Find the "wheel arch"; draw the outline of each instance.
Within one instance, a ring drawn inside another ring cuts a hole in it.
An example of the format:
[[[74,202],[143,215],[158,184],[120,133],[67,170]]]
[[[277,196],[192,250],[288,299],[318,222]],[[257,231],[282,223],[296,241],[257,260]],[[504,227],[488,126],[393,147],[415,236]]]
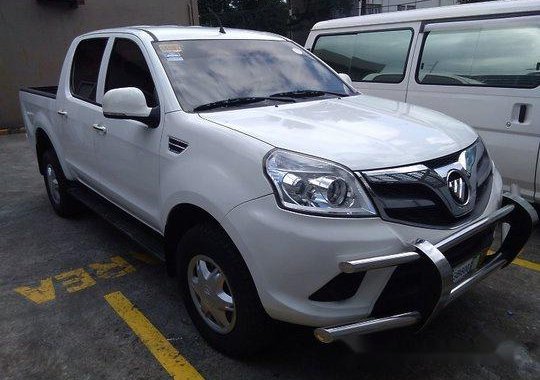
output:
[[[173,207],[167,216],[167,220],[164,231],[165,247],[165,254],[167,270],[168,274],[172,276],[176,275],[176,251],[178,243],[181,238],[188,230],[196,225],[207,222],[212,223],[219,227],[223,232],[229,236],[223,227],[215,217],[203,208],[191,203],[181,203]]]
[[[44,129],[38,126],[35,133],[35,146],[38,164],[38,167],[40,174],[44,175],[45,171],[43,165],[43,155],[47,150],[52,149],[56,155],[56,151],[52,142],[48,135]]]

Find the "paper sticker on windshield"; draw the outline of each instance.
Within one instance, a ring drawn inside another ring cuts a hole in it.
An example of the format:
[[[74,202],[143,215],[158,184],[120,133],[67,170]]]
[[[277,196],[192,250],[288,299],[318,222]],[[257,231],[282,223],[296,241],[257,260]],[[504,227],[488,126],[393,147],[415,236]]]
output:
[[[164,54],[167,61],[183,61],[183,58],[180,53],[172,52],[171,52],[164,53]]]
[[[294,47],[293,46],[292,51],[300,55],[304,54],[303,53],[302,50],[296,47]]]
[[[169,43],[163,43],[159,45],[159,47],[167,61],[183,61],[182,53],[182,49],[180,44],[176,42],[173,42]]]
[[[164,53],[172,52],[181,53],[182,51],[182,49],[180,43],[176,42],[171,42],[169,43],[161,43],[159,44],[160,50]]]

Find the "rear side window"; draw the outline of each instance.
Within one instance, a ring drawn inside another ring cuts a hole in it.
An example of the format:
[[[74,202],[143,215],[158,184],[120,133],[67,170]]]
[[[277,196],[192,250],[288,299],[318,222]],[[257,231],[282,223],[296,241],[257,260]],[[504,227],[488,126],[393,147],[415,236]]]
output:
[[[71,79],[70,83],[71,93],[75,96],[84,100],[95,102],[98,78],[102,58],[107,42],[107,38],[94,38],[82,40],[78,45],[74,54],[71,71]]]
[[[422,84],[473,86],[523,88],[534,88],[540,84],[540,28],[535,26],[521,26],[508,28],[467,30],[455,31],[433,31],[428,34],[425,40],[417,75],[417,81]]]
[[[360,82],[399,83],[404,79],[408,54],[410,49],[413,33],[411,29],[365,32],[351,34],[319,36],[312,51],[338,72],[349,74],[353,81]]]
[[[128,39],[116,38],[112,49],[107,72],[105,84],[105,92],[113,89],[125,87],[135,87],[141,90],[145,96],[147,104],[150,108],[158,105],[157,97],[153,80],[145,59],[140,49],[136,43]]]

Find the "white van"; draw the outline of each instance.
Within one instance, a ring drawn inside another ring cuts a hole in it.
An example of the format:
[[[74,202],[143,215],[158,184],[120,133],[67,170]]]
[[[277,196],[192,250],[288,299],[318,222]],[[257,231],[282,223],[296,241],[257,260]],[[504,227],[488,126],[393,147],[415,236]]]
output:
[[[527,200],[540,202],[540,176],[536,176],[539,163],[540,129],[540,19],[540,0],[500,1],[353,17],[319,22],[312,28],[305,46],[340,73],[346,73],[351,77],[355,87],[366,94],[394,99],[423,106],[446,113],[476,128],[488,147],[491,155],[503,175],[506,190],[519,191]]]

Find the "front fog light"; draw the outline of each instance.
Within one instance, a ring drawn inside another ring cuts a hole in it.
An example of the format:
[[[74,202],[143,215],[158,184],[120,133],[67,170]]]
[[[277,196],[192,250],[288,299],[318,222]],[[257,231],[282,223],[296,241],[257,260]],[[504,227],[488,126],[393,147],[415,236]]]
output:
[[[297,211],[316,214],[326,214],[342,216],[375,216],[376,212],[374,207],[358,180],[350,170],[338,164],[318,158],[287,151],[276,149],[267,156],[265,164],[266,171],[273,185],[281,205],[285,208]]]

